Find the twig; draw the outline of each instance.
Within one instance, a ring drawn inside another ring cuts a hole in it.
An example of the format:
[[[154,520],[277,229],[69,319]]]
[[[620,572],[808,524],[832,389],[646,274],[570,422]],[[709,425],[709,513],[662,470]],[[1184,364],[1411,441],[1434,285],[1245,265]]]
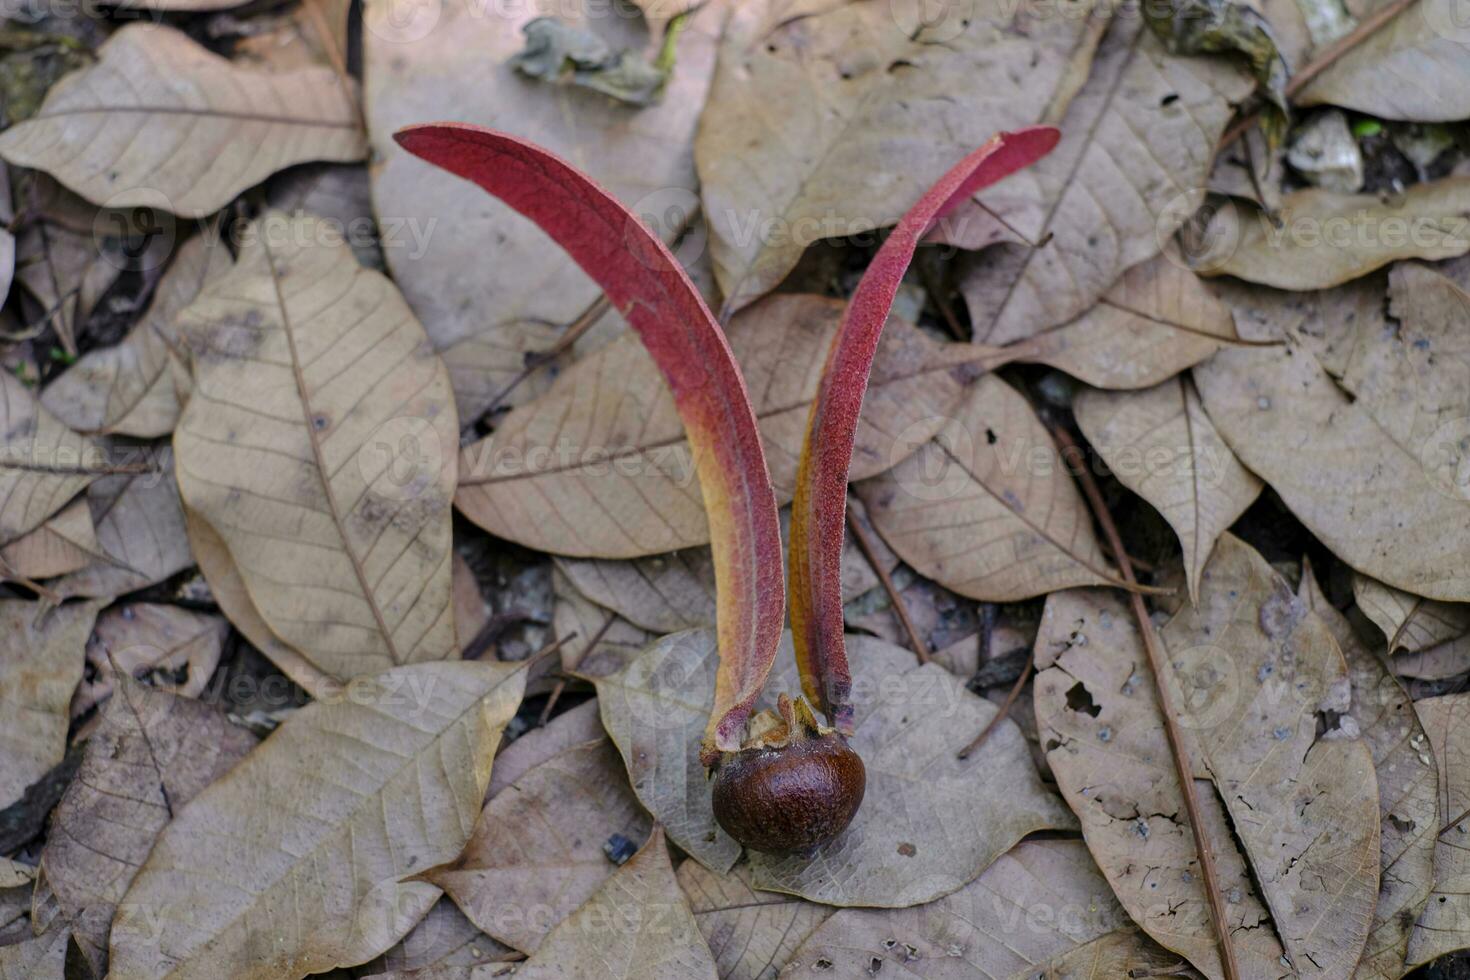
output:
[[[1189,965],[1182,960],[1172,965],[1163,967],[1143,967],[1130,969],[1127,975],[1131,978],[1144,978],[1178,976],[1185,973],[1189,970]]]
[[[1470,818],[1470,809],[1467,810],[1451,821],[1443,827],[1437,836],[1442,836],[1458,826],[1468,818]]]
[[[544,726],[550,718],[551,713],[566,685],[566,677],[560,677],[555,684],[543,709],[538,718],[537,727]],[[590,639],[573,669],[580,667],[582,662],[592,652],[608,631],[615,620],[610,614],[604,623]],[[574,632],[566,638],[569,640],[579,634]]]
[[[480,417],[484,417],[494,411],[509,395],[535,372],[567,350],[589,330],[609,309],[610,303],[605,294],[600,294],[566,329],[554,344],[546,350],[528,357],[526,366],[505,386],[494,395]]]
[[[851,510],[847,514],[847,525],[864,556],[877,575],[889,597],[891,605],[909,638],[910,644],[916,655],[920,664],[928,663],[930,659],[927,645],[923,641],[909,615],[902,597],[882,563],[878,558],[873,544]]]
[[[982,746],[1001,721],[1007,718],[1010,710],[1020,695],[1032,673],[1034,665],[1034,647],[1029,653],[1021,674],[1013,685],[997,712],[972,742],[957,754],[958,759],[965,760]]]
[[[1344,55],[1365,41],[1417,0],[1395,0],[1376,11],[1349,33],[1332,44],[1293,76],[1285,87],[1284,94],[1288,100]],[[1217,145],[1216,156],[1237,139],[1259,119],[1259,112],[1254,112],[1239,121],[1226,132]]]
[[[1204,826],[1200,804],[1196,793],[1192,762],[1188,754],[1164,671],[1165,657],[1140,594],[1129,590],[1128,597],[1152,671],[1164,725],[1200,862],[1209,910],[1218,941],[1225,980],[1239,980],[1241,974],[1228,923],[1215,857]],[[1099,487],[1086,467],[1077,467],[1077,475],[1096,519],[1116,555],[1122,556],[1120,571],[1128,585],[1135,585],[1131,561],[1127,560],[1117,528],[1106,507]],[[1067,430],[1053,423],[1049,428],[1063,451],[1081,452],[1080,447]]]

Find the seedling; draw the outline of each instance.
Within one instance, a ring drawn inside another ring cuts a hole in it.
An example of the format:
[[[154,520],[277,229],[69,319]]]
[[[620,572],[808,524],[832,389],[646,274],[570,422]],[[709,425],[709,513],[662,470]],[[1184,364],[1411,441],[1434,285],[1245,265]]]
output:
[[[880,333],[914,249],[939,218],[977,191],[1046,155],[1060,137],[1055,129],[1040,126],[998,135],[947,172],[898,223],[866,270],[835,335],[808,421],[793,504],[790,557],[791,621],[803,694],[779,697],[778,709],[751,716],[776,656],[784,619],[780,537],[776,503],[748,390],[722,331],[679,263],[633,213],[577,169],[530,142],[466,123],[407,127],[394,136],[406,150],[483,188],[541,227],[595,280],[643,341],[673,393],[694,458],[710,526],[716,578],[719,662],[713,708],[701,747],[701,760],[714,773],[714,815],[731,836],[753,850],[805,852],[841,834],[857,811],[866,785],[862,761],[847,744],[853,722],[840,586],[847,478],[858,419]]]

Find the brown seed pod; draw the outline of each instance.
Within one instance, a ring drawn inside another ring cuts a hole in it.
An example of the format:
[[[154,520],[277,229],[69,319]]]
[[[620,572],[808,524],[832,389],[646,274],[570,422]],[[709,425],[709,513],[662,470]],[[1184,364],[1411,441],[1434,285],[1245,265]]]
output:
[[[818,727],[804,701],[798,701],[805,710],[801,719],[794,717],[789,700],[782,696],[782,713],[787,718],[773,733],[749,740],[739,752],[724,754],[714,776],[713,809],[717,822],[734,838],[747,848],[775,854],[806,852],[836,837],[847,827],[860,806],[865,792],[865,766],[839,733]]]

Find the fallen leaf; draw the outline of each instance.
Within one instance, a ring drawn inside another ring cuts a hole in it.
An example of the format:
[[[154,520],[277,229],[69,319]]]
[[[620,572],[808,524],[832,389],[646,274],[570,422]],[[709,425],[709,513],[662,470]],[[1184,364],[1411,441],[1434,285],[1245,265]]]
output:
[[[523,666],[475,662],[439,662],[410,665],[355,680],[345,697],[311,704],[291,714],[259,748],[180,810],[164,830],[122,902],[112,930],[111,957],[115,974],[130,977],[258,978],[314,973],[367,961],[383,952],[410,930],[440,896],[437,888],[409,877],[454,858],[469,838],[503,729],[521,701]]]
[[[716,980],[715,964],[676,881],[661,828],[655,827],[647,843],[605,882],[589,900],[548,934],[537,953],[524,963],[510,967],[479,967],[472,980],[482,980],[512,972],[520,980],[556,980],[594,976],[611,980]]]
[[[417,925],[396,945],[381,957],[360,968],[358,974],[366,978],[415,977],[421,980],[431,980],[435,971],[463,970],[467,973],[476,966],[516,956],[515,952],[477,929],[450,899],[446,897],[440,899]]]
[[[458,430],[447,374],[404,302],[383,275],[360,267],[349,249],[322,236],[318,219],[271,214],[252,226],[234,267],[208,284],[177,320],[192,356],[195,383],[174,435],[179,489],[190,509],[223,540],[260,616],[275,634],[326,673],[343,680],[394,665],[450,657],[457,653],[451,602],[451,498]]]
[[[0,544],[7,544],[39,526],[97,478],[119,471],[101,445],[69,429],[39,404],[23,382],[7,370],[0,373],[0,491]]]
[[[1160,512],[1177,534],[1182,548],[1191,602],[1198,604],[1201,575],[1217,539],[1244,513],[1261,491],[1261,481],[1242,466],[1208,419],[1192,381],[1178,376],[1154,388],[1133,392],[1081,391],[1073,403],[1077,424],[1117,479]]]
[[[510,65],[524,75],[547,83],[581,86],[631,105],[645,107],[657,103],[670,74],[670,66],[648,60],[637,51],[612,49],[597,33],[550,16],[540,16],[522,25],[526,45],[510,59]]]
[[[284,167],[311,160],[356,161],[366,152],[355,107],[330,69],[306,69],[288,74],[270,75],[237,68],[169,26],[134,23],[120,29],[98,50],[99,62],[58,81],[35,116],[0,134],[0,156],[13,164],[44,170],[96,205],[157,207],[182,217],[202,217],[220,209],[236,195]]]
[[[1384,584],[1368,576],[1354,573],[1353,588],[1356,605],[1383,634],[1389,654],[1399,651],[1418,652],[1470,633],[1470,605],[1435,601],[1411,594]]]
[[[564,751],[529,771],[486,805],[463,852],[454,861],[425,873],[424,879],[442,888],[480,930],[524,953],[534,953],[554,927],[595,894],[618,867],[604,849],[616,834],[637,847],[647,838],[652,824],[628,785],[616,749],[605,737]]]
[[[1318,290],[1341,284],[1401,259],[1446,259],[1470,253],[1470,177],[1451,177],[1412,186],[1388,202],[1372,194],[1344,194],[1311,187],[1285,196],[1275,217],[1230,203],[1216,212],[1205,233],[1206,242],[1195,266],[1205,275],[1230,275],[1252,282],[1289,290]]]
[[[884,474],[857,485],[872,522],[887,544],[912,568],[957,593],[986,601],[1015,601],[1063,588],[1116,581],[1097,542],[1088,511],[1049,435],[1023,396],[996,375],[986,375],[970,388],[966,400],[931,441],[896,451],[904,461]]]
[[[170,347],[177,342],[173,319],[195,298],[205,283],[229,268],[231,261],[228,249],[200,234],[184,244],[161,279],[149,309],[118,345],[89,351],[45,388],[40,398],[43,405],[70,427],[82,432],[111,433],[147,438],[170,434],[178,418],[179,406],[169,368]]]
[[[580,557],[633,558],[699,545],[709,540],[708,524],[688,445],[673,399],[646,351],[629,335],[565,370],[546,395],[513,411],[489,437],[463,450],[456,506],[473,521],[495,534],[539,550]],[[840,301],[803,294],[780,294],[742,312],[728,327],[727,336],[752,399],[778,504],[791,500],[807,416],[819,382],[822,356],[838,326],[844,306]],[[942,425],[974,370],[956,366],[956,355],[896,317],[884,329],[851,467],[854,480],[870,476],[898,463],[904,440],[926,439]]]
[[[1415,594],[1446,600],[1470,600],[1470,582],[1462,558],[1470,531],[1470,499],[1440,470],[1453,430],[1420,446],[1405,445],[1364,405],[1341,390],[1309,351],[1293,344],[1286,347],[1224,350],[1194,370],[1194,377],[1210,419],[1240,460],[1272,487],[1291,510],[1333,553],[1358,571]]]
[[[12,234],[7,230],[0,229],[0,303],[3,303],[8,296],[15,272],[15,240]]]
[[[1405,971],[1406,952],[1415,921],[1424,907],[1434,878],[1435,843],[1441,823],[1435,767],[1422,761],[1426,736],[1408,692],[1390,675],[1376,654],[1362,641],[1347,618],[1329,604],[1306,560],[1297,596],[1330,630],[1346,660],[1352,691],[1352,714],[1371,752],[1377,778],[1380,809],[1380,889],[1364,954],[1352,976],[1358,980],[1398,980]]]
[[[36,217],[17,229],[15,244],[15,280],[40,306],[40,316],[33,319],[32,327],[51,327],[67,353],[76,354],[76,334],[128,263],[127,257],[115,249],[117,242],[105,233],[113,228],[118,212],[99,211],[41,174],[32,174],[20,199],[27,214]],[[137,264],[151,268],[155,252],[150,248],[133,257]],[[168,244],[160,238],[148,244],[161,250]],[[132,227],[129,219],[123,216],[121,227]]]
[[[1086,16],[1050,17],[996,3],[951,10],[926,23],[918,7],[857,3],[791,5],[767,0],[738,5],[727,24],[705,115],[695,142],[703,208],[711,229],[710,251],[727,312],[744,307],[777,285],[794,268],[806,248],[820,239],[856,235],[894,224],[953,163],[998,132],[1038,123],[1055,100],[1065,104],[1073,51],[1088,43]]]
[[[1108,389],[1134,389],[1154,386],[1240,340],[1231,312],[1176,256],[1158,256],[1128,269],[1096,304],[1073,320],[1040,331],[1005,348],[1009,356],[1022,361],[1050,365],[1096,387]]]
[[[1182,609],[1163,631],[1174,685],[1224,894],[1232,941],[1245,977],[1342,976],[1358,960],[1378,889],[1378,796],[1368,748],[1345,730],[1317,739],[1317,714],[1330,699],[1345,714],[1349,697],[1346,667],[1329,632],[1249,548],[1227,534],[1205,571],[1200,605]],[[1050,596],[1037,641],[1036,709],[1041,738],[1061,790],[1081,819],[1087,844],[1130,914],[1156,941],[1184,956],[1210,978],[1222,975],[1195,848],[1137,626],[1118,596],[1104,591],[1074,591]],[[1283,952],[1297,972],[1283,966]]]
[[[748,866],[738,865],[725,875],[716,875],[695,860],[684,860],[675,874],[700,930],[713,955],[721,980],[766,980],[777,975],[806,937],[833,913],[830,908],[779,893],[759,891],[753,887]]]
[[[33,580],[49,578],[74,572],[88,565],[101,551],[87,501],[83,498],[74,501],[40,526],[0,548],[0,561],[7,573]]]
[[[996,729],[987,752],[962,763],[955,755],[997,711],[937,666],[913,668],[913,653],[871,638],[850,635],[856,727],[851,745],[864,759],[868,777],[864,804],[845,834],[819,849],[815,858],[782,858],[750,853],[753,886],[837,905],[891,905],[923,903],[962,886],[1023,835],[1042,827],[1068,828],[1072,819],[1039,783],[1020,732],[1008,722]],[[621,752],[636,794],[680,847],[716,874],[732,868],[741,848],[713,822],[709,783],[703,776],[694,741],[711,702],[716,655],[713,635],[706,630],[673,634],[652,645],[620,675],[596,680],[604,725]],[[795,690],[798,680],[794,660],[782,655],[769,690]]]
[[[605,736],[595,699],[589,699],[576,707],[557,715],[545,725],[527,732],[508,744],[496,758],[487,794],[487,800],[492,799],[530,770],[566,750]]]
[[[185,511],[184,518],[193,555],[210,587],[213,599],[235,628],[263,655],[293,682],[320,701],[342,696],[342,685],[339,679],[325,673],[303,654],[276,636],[261,617],[224,542],[208,523],[194,515],[192,511]]]
[[[1470,734],[1470,695],[1454,694],[1420,700],[1414,704],[1428,741],[1438,773],[1439,817],[1434,855],[1434,886],[1409,942],[1408,964],[1424,964],[1442,955],[1470,946],[1470,873],[1470,849],[1464,841],[1470,827],[1466,815],[1470,808],[1470,785],[1466,779],[1466,736]],[[1418,747],[1421,755],[1426,754],[1422,743]]]
[[[360,165],[306,164],[278,173],[267,184],[267,203],[274,209],[293,215],[314,215],[326,221],[339,232],[360,263],[366,267],[380,271],[385,268],[384,249],[418,249],[426,246],[426,233],[414,222],[388,220],[386,228],[379,229],[373,212],[368,168]]]
[[[0,947],[0,980],[62,980],[65,976],[65,962],[70,935],[65,929],[53,929],[38,937],[30,938],[16,944]]]
[[[374,201],[385,239],[410,239],[403,248],[384,247],[389,270],[449,367],[462,419],[474,420],[526,365],[526,354],[549,348],[566,324],[572,323],[599,297],[597,286],[532,223],[449,175],[429,172],[388,137],[399,127],[442,118],[485,125],[528,139],[572,161],[637,212],[655,219],[662,237],[671,243],[698,206],[691,142],[713,69],[722,4],[710,4],[679,34],[677,67],[660,103],[644,109],[614,104],[596,93],[545,85],[521,76],[507,61],[523,46],[522,26],[544,11],[535,4],[499,9],[490,17],[458,4],[443,4],[406,19],[388,0],[364,4],[365,105],[376,163],[372,170]],[[554,7],[559,18],[594,31],[614,47],[641,50],[649,43],[648,31],[639,17],[611,16],[597,1],[569,0]],[[481,262],[486,242],[495,242],[495,262]],[[514,405],[528,394],[518,388],[505,401]]]
[[[1453,0],[1423,0],[1398,15],[1351,50],[1345,52],[1293,97],[1302,106],[1329,104],[1351,109],[1379,118],[1423,123],[1456,121],[1470,116],[1470,36]]]
[[[999,185],[993,193],[1003,196],[990,221],[1014,227],[1032,243],[1051,238],[1039,248],[1011,243],[976,254],[961,271],[961,288],[972,316],[974,339],[991,344],[1006,344],[1071,321],[1091,309],[1128,268],[1154,257],[1197,206],[1217,141],[1252,83],[1224,60],[1171,56],[1137,17],[1115,17],[1099,49],[1092,74],[1059,124],[1063,140],[1045,160]]]
[[[223,713],[194,699],[152,689],[124,677],[86,746],[81,767],[53,814],[47,842],[42,852],[40,888],[53,894],[69,927],[97,977],[106,975],[108,936],[116,909],[161,831],[183,805],[224,774],[253,748],[258,740],[246,730],[230,724]]]
[[[1460,677],[1470,670],[1470,637],[1460,637],[1414,653],[1402,653],[1390,659],[1390,666],[1395,675],[1406,678],[1428,680],[1446,680]]]
[[[92,675],[82,681],[72,699],[70,712],[74,719],[112,697],[118,672],[139,683],[194,699],[202,696],[220,660],[229,625],[223,618],[170,605],[144,603],[115,604],[100,615],[87,642],[86,656]]]
[[[887,976],[922,976],[929,980],[1032,980],[1041,977],[1063,980],[1130,976],[1130,970],[1161,969],[1156,975],[1194,975],[1162,969],[1178,963],[1178,958],[1154,946],[1128,920],[1080,842],[1060,840],[1022,842],[964,888],[928,905],[898,909],[843,909],[834,914],[799,947],[787,968],[792,975],[814,971],[838,977]]]
[[[66,753],[69,722],[68,703],[83,673],[85,643],[101,604],[96,602],[69,603],[48,611],[38,602],[9,599],[0,600],[0,675],[0,701],[12,707],[0,715],[0,743],[6,747],[0,757],[0,809],[18,801],[29,786],[62,761]]]
[[[87,566],[50,583],[50,588],[60,596],[109,597],[135,591],[162,581],[193,564],[185,529],[182,507],[173,474],[171,454],[160,454],[144,472],[103,476],[87,488],[86,500],[96,532],[98,549]]]
[[[553,611],[553,630],[559,638],[565,638],[559,652],[563,670],[576,672],[587,678],[618,672],[653,639],[653,635],[611,611],[587,599],[558,570],[552,579],[556,600]]]

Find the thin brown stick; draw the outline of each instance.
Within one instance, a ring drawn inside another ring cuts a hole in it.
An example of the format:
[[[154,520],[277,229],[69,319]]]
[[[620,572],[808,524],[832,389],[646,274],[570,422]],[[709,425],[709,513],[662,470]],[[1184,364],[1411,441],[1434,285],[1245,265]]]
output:
[[[521,384],[535,372],[567,350],[589,330],[609,309],[610,302],[605,294],[600,294],[566,329],[553,346],[528,358],[526,366],[504,387],[495,394],[481,416],[492,412]]]
[[[1285,87],[1284,94],[1288,100],[1315,78],[1344,55],[1365,41],[1417,0],[1394,0],[1361,22],[1354,30],[1332,44],[1293,76]],[[1239,121],[1228,130],[1217,145],[1216,154],[1224,150],[1254,124],[1259,117],[1259,112],[1254,112]]]
[[[1164,725],[1200,862],[1211,917],[1218,941],[1225,980],[1239,980],[1241,973],[1229,927],[1214,853],[1205,830],[1193,774],[1194,769],[1186,748],[1173,702],[1173,695],[1164,679],[1165,656],[1142,598],[1137,592],[1129,591],[1128,597],[1152,671]],[[1086,467],[1077,467],[1076,473],[1096,519],[1115,555],[1124,556],[1119,566],[1126,582],[1133,586],[1135,582],[1131,561],[1127,560],[1118,530],[1107,509],[1098,485]],[[1080,447],[1067,430],[1054,424],[1049,427],[1062,452],[1081,452]]]
[[[1458,826],[1468,818],[1470,818],[1470,809],[1468,809],[1443,827],[1437,836],[1442,836]]]
[[[550,694],[547,702],[538,718],[537,726],[541,727],[547,723],[554,708],[566,686],[566,677],[561,677],[557,681]],[[610,614],[607,619],[591,638],[582,653],[573,669],[580,667],[582,662],[593,650],[606,634],[615,620]],[[576,636],[575,632],[567,636],[568,640]]]
[[[910,644],[921,664],[928,663],[930,659],[927,645],[923,641],[909,615],[901,594],[897,589],[887,571],[877,556],[875,547],[850,509],[847,515],[847,525],[864,556],[877,575],[889,597],[891,605],[909,638]]]
[[[996,727],[1008,716],[1010,710],[1020,695],[1031,675],[1034,667],[1034,647],[1029,653],[1021,674],[1013,685],[997,712],[972,742],[957,754],[958,759],[965,760],[982,746]]]

